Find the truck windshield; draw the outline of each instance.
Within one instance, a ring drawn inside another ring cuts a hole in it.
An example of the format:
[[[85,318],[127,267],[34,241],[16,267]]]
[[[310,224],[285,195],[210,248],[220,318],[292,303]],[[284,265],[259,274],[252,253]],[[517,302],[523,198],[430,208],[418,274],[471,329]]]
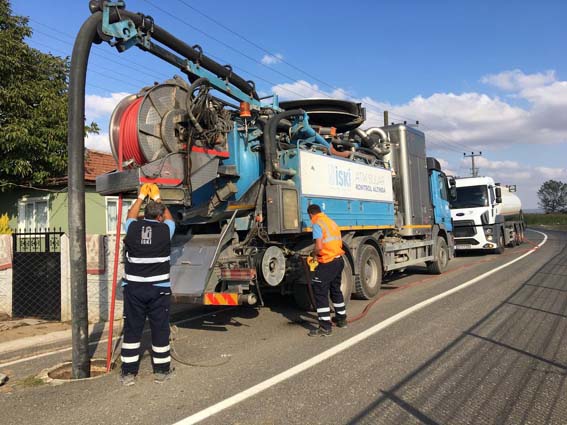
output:
[[[466,208],[470,208],[488,206],[488,192],[486,186],[471,186],[467,187],[457,187],[457,198],[451,201],[451,208],[455,209]]]

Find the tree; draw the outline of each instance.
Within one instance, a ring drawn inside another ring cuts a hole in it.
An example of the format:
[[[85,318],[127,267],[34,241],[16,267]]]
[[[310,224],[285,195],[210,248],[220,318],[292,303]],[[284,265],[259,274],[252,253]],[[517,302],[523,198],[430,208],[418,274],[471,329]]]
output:
[[[27,45],[24,40],[33,34],[26,17],[12,15],[12,11],[9,0],[0,0],[0,186],[13,183],[43,184],[49,177],[59,177],[65,175],[67,170],[67,115],[69,59],[41,52]],[[93,122],[86,130],[96,132],[98,128]]]
[[[537,193],[539,198],[539,205],[546,213],[567,212],[567,184],[560,181],[550,180],[544,182]]]

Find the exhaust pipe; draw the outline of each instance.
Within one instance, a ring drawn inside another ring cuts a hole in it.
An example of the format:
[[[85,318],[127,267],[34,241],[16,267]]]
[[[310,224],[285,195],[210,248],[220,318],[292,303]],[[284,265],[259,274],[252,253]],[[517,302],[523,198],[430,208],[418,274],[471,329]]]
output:
[[[257,303],[257,298],[255,294],[251,293],[249,294],[241,294],[238,296],[238,300],[239,304],[243,304],[254,305]]]

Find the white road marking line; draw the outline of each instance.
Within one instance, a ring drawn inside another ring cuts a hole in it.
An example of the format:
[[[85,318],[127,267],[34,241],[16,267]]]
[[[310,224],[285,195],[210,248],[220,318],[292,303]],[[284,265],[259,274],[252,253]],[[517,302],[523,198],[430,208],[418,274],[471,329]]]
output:
[[[220,402],[198,412],[175,423],[174,425],[188,425],[195,424],[212,416],[290,378],[314,366],[351,347],[406,317],[437,301],[442,299],[478,282],[491,275],[528,256],[545,244],[548,238],[546,234],[541,232],[529,229],[534,232],[542,234],[544,238],[542,242],[532,249],[519,257],[492,270],[476,277],[458,286],[419,303],[381,322],[345,341],[281,373]]]
[[[21,363],[34,360],[56,354],[61,353],[72,350],[72,347],[68,347],[59,349],[31,356],[8,362],[0,364],[0,369],[5,367],[10,366]],[[187,318],[172,323],[176,325],[192,321],[201,318],[227,311],[236,308],[234,307],[230,307],[228,308],[220,309],[208,313],[193,317]],[[90,346],[104,343],[108,341],[108,337],[100,340],[91,342],[88,345]],[[117,337],[113,337],[113,341],[119,340],[120,336],[115,336]],[[143,332],[146,333],[150,331],[150,329],[147,329]]]

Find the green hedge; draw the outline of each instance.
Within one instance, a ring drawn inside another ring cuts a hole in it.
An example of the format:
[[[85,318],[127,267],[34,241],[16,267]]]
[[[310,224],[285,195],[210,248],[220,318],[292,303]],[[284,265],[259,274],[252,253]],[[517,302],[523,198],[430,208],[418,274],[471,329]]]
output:
[[[567,225],[567,214],[556,213],[552,214],[524,214],[525,221],[529,225]]]

